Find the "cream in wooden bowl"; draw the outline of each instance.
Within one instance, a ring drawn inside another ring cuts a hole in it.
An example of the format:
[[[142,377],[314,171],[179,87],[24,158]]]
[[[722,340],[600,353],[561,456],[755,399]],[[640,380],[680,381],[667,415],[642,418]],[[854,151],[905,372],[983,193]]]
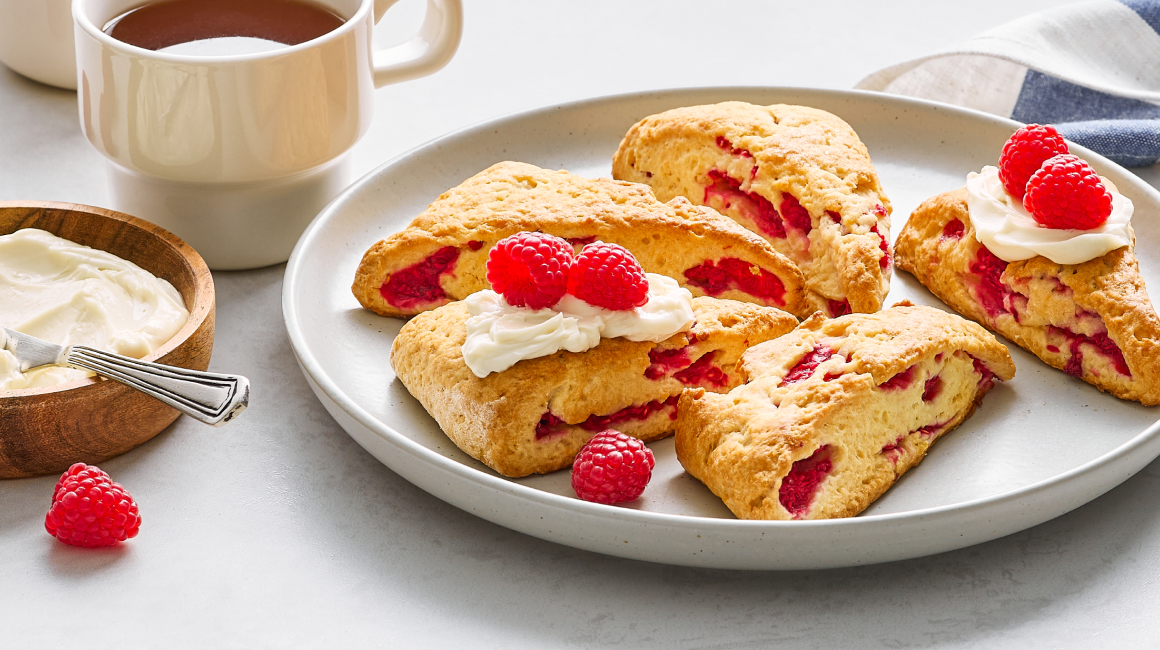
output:
[[[102,346],[134,356],[156,347],[142,359],[199,370],[207,369],[212,348],[214,320],[214,294],[212,278],[200,256],[179,238],[152,224],[120,213],[71,204],[24,202],[0,202],[0,237],[25,229],[38,229],[116,257],[93,253],[94,265],[116,266],[117,281],[94,292],[141,293],[130,308],[137,314],[84,314],[85,309],[102,310],[86,291],[78,294],[74,288],[61,291],[61,298],[83,304],[54,309],[81,320],[79,328],[93,328],[110,319],[129,324],[129,330],[91,333],[105,340]],[[9,370],[0,374],[0,479],[60,472],[74,462],[96,463],[126,451],[150,439],[175,420],[179,412],[154,399],[118,383],[84,375],[78,371],[51,371],[42,375],[18,376]],[[148,274],[135,275],[134,265],[173,286],[166,289],[163,282],[156,295],[149,295]],[[22,233],[18,239],[31,238],[31,233]],[[48,329],[70,326],[47,324]],[[133,265],[117,264],[117,257]],[[12,390],[3,387],[32,386]]]
[[[187,323],[189,315],[180,292],[169,282],[116,255],[73,242],[37,228],[24,228],[0,237],[0,325],[34,337],[62,345],[82,345],[138,359],[146,356],[170,340]],[[42,387],[79,380],[95,373],[59,366],[43,366],[23,371],[14,353],[0,349],[0,391]]]

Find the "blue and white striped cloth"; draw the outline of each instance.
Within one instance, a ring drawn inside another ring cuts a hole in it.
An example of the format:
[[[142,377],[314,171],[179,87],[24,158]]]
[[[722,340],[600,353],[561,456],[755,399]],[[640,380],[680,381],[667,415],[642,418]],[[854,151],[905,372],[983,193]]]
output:
[[[1053,123],[1065,137],[1126,166],[1145,166],[1160,163],[1160,0],[1091,0],[1039,12],[991,30],[958,46],[878,71],[859,82],[856,87],[936,100],[989,112],[1026,123]]]

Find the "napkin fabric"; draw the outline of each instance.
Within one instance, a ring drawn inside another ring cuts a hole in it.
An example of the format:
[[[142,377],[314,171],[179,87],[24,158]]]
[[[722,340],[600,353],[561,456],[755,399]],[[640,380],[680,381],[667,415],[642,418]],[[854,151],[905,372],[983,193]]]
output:
[[[1160,0],[1091,0],[1043,11],[990,30],[958,46],[878,71],[859,82],[856,87],[936,100],[980,110],[1028,123],[1054,124],[1065,137],[1127,166],[1146,166],[1160,162]]]

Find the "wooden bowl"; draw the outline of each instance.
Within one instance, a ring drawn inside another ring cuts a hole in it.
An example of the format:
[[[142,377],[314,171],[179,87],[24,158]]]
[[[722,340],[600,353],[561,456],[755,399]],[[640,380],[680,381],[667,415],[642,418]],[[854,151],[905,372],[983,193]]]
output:
[[[47,387],[18,390],[0,390],[0,478],[28,477],[62,472],[75,462],[98,463],[127,451],[152,438],[179,417],[179,411],[115,381],[91,378]],[[150,361],[206,371],[211,356],[215,317],[215,293],[210,271],[198,253],[176,236],[149,222],[113,211],[74,204],[27,202],[0,202],[0,236],[25,228],[38,228],[75,242],[117,255],[172,283],[182,296],[191,317],[173,338],[143,359]]]

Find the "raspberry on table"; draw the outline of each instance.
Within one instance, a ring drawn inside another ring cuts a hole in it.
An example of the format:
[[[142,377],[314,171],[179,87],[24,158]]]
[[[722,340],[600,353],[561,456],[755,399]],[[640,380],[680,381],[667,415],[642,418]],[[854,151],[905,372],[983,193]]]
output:
[[[137,504],[124,488],[111,480],[108,474],[96,467],[77,462],[64,473],[54,489],[51,508],[46,515],[45,524],[46,530],[60,541],[71,545],[91,548],[109,546],[136,536],[141,522]]]
[[[1104,224],[1112,211],[1112,196],[1093,169],[1083,160],[1071,154],[1061,154],[1046,160],[1028,182],[1023,204],[1037,222],[1049,228],[1087,230]]]
[[[647,304],[649,284],[643,270],[633,255],[621,245],[598,242],[585,246],[577,258],[568,285],[568,292],[590,304],[613,310],[629,310]]]
[[[606,504],[622,503],[637,499],[643,492],[650,479],[655,460],[652,452],[641,440],[612,429],[608,429],[593,436],[577,455],[574,461],[571,479],[572,486],[579,498],[588,501]]]
[[[567,291],[569,275],[575,261],[574,249],[571,244],[560,238],[540,232],[521,232],[503,239],[490,250],[486,264],[486,278],[496,292],[501,293],[510,305],[534,309],[540,309],[554,306]]]
[[[1041,166],[1044,161],[1056,155],[1069,153],[1068,144],[1053,126],[1049,125],[1028,124],[1015,132],[1006,142],[999,160],[999,177],[1008,193],[1012,196],[1022,199],[1029,179]]]

